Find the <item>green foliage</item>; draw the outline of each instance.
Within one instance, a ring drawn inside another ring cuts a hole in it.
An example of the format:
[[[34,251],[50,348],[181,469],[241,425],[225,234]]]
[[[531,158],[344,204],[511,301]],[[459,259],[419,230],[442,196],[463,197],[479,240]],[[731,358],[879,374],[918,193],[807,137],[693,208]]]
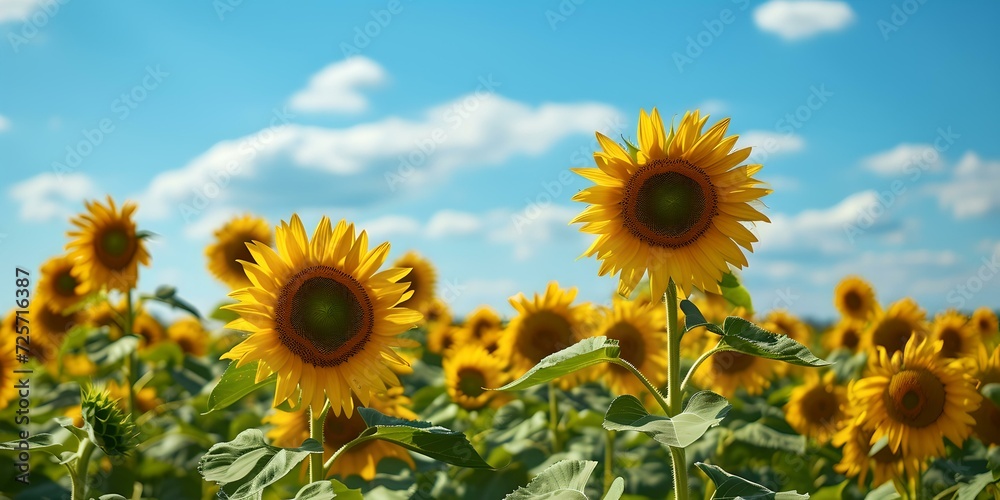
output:
[[[131,451],[138,443],[139,432],[131,418],[119,405],[118,400],[112,399],[107,391],[91,387],[83,390],[82,401],[82,415],[87,433],[90,439],[102,449],[108,456],[123,455]]]
[[[323,453],[323,445],[312,439],[305,440],[300,447],[291,449],[278,448],[267,444],[261,431],[257,429],[249,429],[240,433],[234,441],[214,444],[200,460],[199,469],[205,479],[219,484],[231,500],[261,500],[264,489],[283,477],[312,453]]]
[[[574,460],[564,460],[554,464],[540,473],[525,486],[520,488],[506,496],[504,500],[589,500],[586,491],[587,483],[598,463],[594,461]],[[624,479],[619,477],[615,479],[604,500],[616,500],[620,499],[624,490]]]
[[[534,386],[545,383],[594,365],[618,359],[620,351],[617,341],[603,337],[591,337],[580,341],[573,345],[543,358],[540,362],[519,378],[497,389],[507,391],[522,390]]]
[[[710,428],[719,424],[728,412],[730,405],[724,397],[709,391],[701,391],[692,396],[683,412],[671,418],[650,414],[638,399],[631,395],[621,396],[614,401],[608,410],[603,424],[606,429],[620,431],[634,431],[647,433],[657,441],[669,447],[687,447],[694,443]]]
[[[378,439],[397,444],[413,451],[443,462],[464,467],[489,469],[493,469],[478,453],[463,433],[450,430],[427,422],[403,419],[387,416],[373,409],[367,408],[357,408],[368,427],[359,437],[344,447],[349,447],[371,439]]]
[[[229,406],[257,389],[276,384],[276,375],[273,374],[261,382],[255,382],[257,367],[257,362],[251,362],[237,368],[237,362],[233,361],[225,371],[219,381],[211,392],[208,401],[207,413],[219,410]]]
[[[775,492],[761,485],[731,474],[717,466],[698,462],[696,466],[704,472],[715,485],[715,492],[711,498],[715,500],[734,500],[738,499],[749,500],[803,500],[808,499],[809,495],[798,494],[797,492]]]

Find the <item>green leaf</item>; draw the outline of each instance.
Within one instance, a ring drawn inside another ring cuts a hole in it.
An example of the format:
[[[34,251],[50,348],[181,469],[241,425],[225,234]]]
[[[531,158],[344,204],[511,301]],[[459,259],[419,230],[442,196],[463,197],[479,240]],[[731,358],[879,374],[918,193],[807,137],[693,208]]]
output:
[[[864,500],[898,500],[902,498],[897,491],[893,481],[889,481],[867,493]]]
[[[240,318],[239,313],[223,308],[225,306],[235,304],[235,301],[228,300],[219,303],[209,316],[212,319],[218,320],[225,325],[234,320]]]
[[[337,498],[348,500],[364,500],[360,489],[351,489],[339,481],[333,480],[324,480],[311,483],[299,490],[293,500],[325,500]]]
[[[582,340],[571,346],[543,358],[540,362],[519,378],[495,390],[511,391],[524,389],[551,381],[555,379],[572,373],[587,367],[619,358],[620,349],[617,341],[603,337],[593,337]]]
[[[183,363],[184,359],[184,352],[178,345],[172,342],[161,342],[138,354],[142,361],[149,363],[154,363],[163,362],[169,365],[179,365]]]
[[[741,284],[736,276],[731,272],[724,275],[723,278],[719,283],[722,295],[733,307],[742,307],[746,309],[748,313],[753,314],[754,310],[752,304],[751,296],[748,290]]]
[[[724,333],[721,327],[711,323],[705,319],[702,313],[694,303],[684,298],[680,303],[680,307],[685,315],[685,333],[699,327],[703,327],[712,332],[721,335]]]
[[[128,498],[118,494],[106,494],[99,497],[98,496],[98,500],[128,500]]]
[[[161,285],[155,290],[154,295],[144,294],[139,297],[144,300],[151,300],[160,302],[169,305],[173,308],[180,309],[186,311],[201,320],[201,315],[193,305],[176,295],[177,291],[175,287],[168,285]]]
[[[771,449],[787,451],[792,453],[801,454],[805,454],[807,442],[805,436],[794,434],[788,434],[778,431],[759,422],[753,422],[748,424],[741,426],[733,432],[733,438],[737,440],[757,447]]]
[[[696,441],[710,428],[719,424],[728,412],[731,406],[725,398],[710,391],[701,391],[691,397],[686,408],[679,414],[671,418],[648,413],[640,401],[632,395],[620,396],[613,401],[605,416],[604,427],[609,430],[624,431],[634,431],[647,433],[657,441],[671,447],[687,447]]]
[[[47,433],[42,433],[33,435],[24,440],[16,440],[0,443],[0,450],[27,451],[33,452],[38,451],[43,451],[57,457],[63,452],[72,451],[71,447],[65,443],[58,441],[58,437]]]
[[[276,383],[276,375],[273,374],[259,383],[255,382],[257,362],[248,363],[241,367],[237,368],[237,361],[232,361],[223,374],[218,383],[213,389],[209,396],[206,414],[229,406],[248,394],[260,388]]]
[[[1000,407],[1000,383],[988,383],[990,384],[985,384],[981,390],[981,394],[995,405]]]
[[[621,477],[617,477],[613,482],[603,500],[620,500],[624,493],[625,487],[625,480]]]
[[[248,429],[239,434],[235,440],[213,445],[199,462],[199,469],[205,480],[215,482],[224,488],[230,500],[261,500],[264,488],[282,478],[312,453],[324,453],[322,444],[312,439],[306,439],[300,448],[284,449],[268,445],[265,441],[263,433],[257,429]]]
[[[810,500],[843,500],[844,490],[850,482],[850,480],[846,480],[838,484],[819,488],[816,492],[810,495]]]
[[[724,333],[719,345],[719,350],[729,350],[764,358],[778,360],[797,365],[817,367],[831,365],[828,361],[817,358],[808,348],[788,336],[780,335],[767,331],[752,323],[742,318],[730,316],[726,318],[723,327]]]
[[[984,489],[989,485],[997,481],[998,475],[993,472],[986,472],[975,476],[970,481],[960,486],[957,492],[956,500],[975,500]]]
[[[529,482],[527,486],[519,488],[506,496],[503,500],[540,500],[544,499],[573,500],[589,500],[584,491],[588,481],[598,463],[594,461],[574,460],[562,460],[545,469]]]
[[[124,359],[137,349],[140,338],[135,335],[126,335],[112,342],[106,342],[107,338],[106,333],[102,336],[96,336],[89,340],[85,347],[89,358],[98,366],[105,366],[112,365]]]
[[[361,407],[357,409],[368,426],[361,436],[345,446],[351,446],[370,439],[379,439],[394,443],[413,451],[443,462],[469,468],[494,469],[478,453],[468,440],[464,433],[455,431],[423,421],[408,420],[385,415],[373,409]]]
[[[884,448],[889,444],[888,436],[884,436],[875,442],[877,443],[872,445],[869,451],[868,456],[873,457],[877,454]]]
[[[711,499],[716,500],[733,500],[737,499],[750,500],[804,500],[809,498],[809,494],[799,494],[795,492],[775,492],[765,487],[729,473],[717,466],[699,462],[695,464],[715,483],[716,490]]]
[[[622,135],[620,137],[624,143],[626,151],[633,160],[633,161],[637,161],[637,154],[640,150],[635,145]]]

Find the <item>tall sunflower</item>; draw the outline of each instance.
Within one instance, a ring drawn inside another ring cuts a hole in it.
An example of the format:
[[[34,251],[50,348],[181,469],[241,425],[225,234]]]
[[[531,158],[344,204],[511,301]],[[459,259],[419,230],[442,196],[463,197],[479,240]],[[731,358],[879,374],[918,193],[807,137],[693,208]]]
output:
[[[31,327],[32,354],[44,363],[57,358],[61,346],[66,336],[74,327],[86,324],[87,319],[85,314],[78,310],[58,310],[48,307],[52,302],[48,295],[37,289],[33,299],[33,307],[28,311],[27,318]]]
[[[863,321],[868,319],[878,311],[879,307],[874,290],[870,283],[858,276],[848,276],[839,282],[834,291],[834,303],[839,312],[846,318]]]
[[[136,223],[131,219],[138,205],[132,202],[123,203],[120,213],[113,199],[108,195],[106,206],[97,201],[85,201],[87,212],[79,215],[70,221],[79,229],[67,233],[73,240],[65,247],[71,251],[70,258],[77,260],[82,278],[95,290],[103,288],[114,290],[127,291],[136,286],[139,264],[149,266],[150,258],[142,237],[136,232]]]
[[[269,225],[265,219],[248,214],[232,218],[214,232],[214,241],[204,249],[208,261],[207,265],[210,272],[218,279],[233,289],[253,286],[239,261],[252,262],[253,258],[246,244],[257,241],[267,246],[272,246],[274,238]]]
[[[533,298],[529,299],[522,293],[509,299],[517,314],[508,324],[500,341],[499,356],[509,362],[513,376],[519,376],[526,372],[547,356],[572,345],[586,337],[584,325],[586,324],[589,304],[572,304],[577,294],[577,288],[561,289],[556,281],[551,281],[542,295],[535,293]],[[569,380],[563,380],[564,385]]]
[[[204,328],[199,320],[195,318],[183,318],[172,323],[166,330],[166,335],[170,340],[179,345],[184,352],[198,358],[206,353],[206,342],[209,334]]]
[[[394,262],[393,267],[411,269],[398,283],[409,283],[409,289],[414,292],[409,299],[403,301],[400,306],[419,311],[423,313],[427,311],[435,297],[435,288],[437,280],[435,268],[431,262],[414,251],[409,251]]]
[[[665,321],[665,311],[660,304],[652,303],[638,304],[632,301],[615,299],[611,307],[602,311],[598,325],[592,333],[596,336],[604,336],[619,342],[620,357],[635,366],[641,373],[646,374],[655,387],[662,387],[666,382],[667,367],[666,342],[666,334],[663,328]],[[613,393],[620,395],[629,394],[638,396],[647,392],[644,385],[628,370],[616,364],[603,364],[595,367],[595,371],[600,374]]]
[[[857,382],[849,395],[852,406],[861,409],[859,418],[874,429],[871,445],[884,436],[888,436],[888,447],[894,452],[901,452],[905,456],[920,459],[944,455],[944,437],[959,446],[970,435],[974,421],[969,414],[980,406],[981,398],[962,361],[940,359],[935,355],[941,344],[935,344],[926,339],[911,338],[903,350],[890,355],[884,347],[879,348],[877,354],[870,362],[869,374]]]
[[[921,460],[906,456],[900,452],[891,450],[887,445],[871,456],[873,430],[867,427],[863,421],[855,417],[849,419],[847,424],[834,436],[832,443],[836,446],[841,448],[842,454],[841,461],[833,467],[838,472],[850,478],[857,478],[859,487],[865,490],[865,482],[870,472],[874,471],[872,485],[877,486],[894,479],[904,479],[908,473],[912,477],[919,475]]]
[[[15,331],[15,312],[10,312],[4,318],[0,327],[0,410],[5,408],[17,397],[18,389],[15,387],[17,383],[14,376],[14,370],[20,368],[17,364],[16,357],[16,352],[15,339],[17,335]]]
[[[927,333],[926,312],[912,299],[908,297],[894,303],[886,310],[877,314],[864,334],[863,345],[872,354],[880,347],[885,348],[889,355],[903,350],[911,338],[923,339]]]
[[[982,404],[971,414],[975,422],[973,430],[976,436],[987,445],[1000,445],[1000,408],[990,400],[984,398]],[[990,356],[984,347],[980,347],[976,357],[975,378],[978,382],[978,390],[986,385],[1000,383],[1000,347],[995,348]]]
[[[369,481],[374,479],[378,463],[383,459],[392,457],[403,461],[413,468],[415,463],[406,449],[382,440],[371,440],[349,449],[336,460],[329,471],[328,476],[338,475],[343,479],[356,474]],[[305,409],[293,412],[276,411],[263,419],[263,423],[273,426],[266,434],[273,445],[281,447],[298,447],[309,435],[309,414]],[[341,447],[360,436],[367,427],[359,412],[349,416],[345,413],[339,415],[329,412],[324,422],[324,460],[328,460]],[[386,415],[415,420],[416,415],[407,408],[412,402],[404,396],[400,387],[394,387],[387,393],[373,395],[370,401],[372,408]],[[303,469],[309,466],[304,462]]]
[[[758,395],[770,386],[772,380],[781,373],[781,368],[776,361],[758,357],[733,351],[721,351],[711,355],[708,360],[701,365],[693,375],[693,381],[700,387],[711,390],[725,397],[731,398],[741,386],[750,395]]]
[[[429,306],[422,322],[426,331],[427,339],[427,349],[434,353],[441,354],[450,347],[454,341],[453,337],[452,318],[451,310],[445,302],[439,298],[435,298]]]
[[[750,252],[757,238],[744,224],[770,220],[752,205],[771,191],[752,177],[761,169],[761,165],[740,165],[750,154],[750,147],[733,151],[738,136],[725,137],[729,119],[724,119],[702,133],[708,118],[697,111],[685,113],[676,129],[665,130],[658,111],[654,108],[651,115],[641,111],[638,129],[638,148],[633,155],[603,134],[596,134],[602,150],[593,155],[598,168],[582,168],[573,170],[596,184],[575,194],[573,200],[591,204],[571,222],[583,224],[581,231],[599,235],[584,255],[595,256],[602,261],[599,274],[619,275],[619,295],[628,296],[644,276],[648,273],[652,297],[662,297],[672,277],[686,297],[694,287],[707,291],[720,292],[718,284],[731,265],[741,268],[748,263],[738,244]]]
[[[386,242],[369,251],[367,233],[363,230],[356,237],[354,225],[342,220],[333,228],[328,218],[322,217],[310,241],[298,215],[293,215],[290,223],[283,222],[276,230],[277,251],[260,242],[248,245],[255,262],[242,263],[253,286],[229,293],[238,303],[226,307],[242,316],[228,324],[229,328],[252,332],[249,337],[221,357],[238,361],[238,367],[259,360],[256,380],[261,381],[272,373],[278,374],[274,405],[279,406],[300,387],[302,401],[318,411],[329,397],[333,415],[352,415],[355,395],[362,405],[368,405],[372,395],[399,384],[398,378],[386,363],[407,364],[392,348],[407,344],[399,334],[414,326],[422,317],[421,313],[396,305],[411,296],[406,283],[397,283],[408,271],[398,267],[378,272],[390,247]]]
[[[503,331],[502,320],[498,313],[493,308],[484,305],[477,308],[468,315],[455,334],[455,342],[460,345],[475,344],[482,345],[491,353],[496,351]]]
[[[840,349],[846,350],[852,353],[856,353],[861,345],[862,335],[865,329],[864,323],[848,318],[843,318],[828,331],[823,335],[822,340],[824,346],[829,353]]]
[[[458,347],[448,352],[443,363],[447,391],[453,402],[468,410],[478,410],[488,405],[495,405],[504,401],[503,393],[485,390],[490,388],[494,389],[503,386],[508,380],[504,362],[491,354],[479,344],[470,344]]]
[[[937,314],[931,326],[930,337],[931,341],[940,341],[942,345],[940,355],[946,358],[970,358],[975,356],[982,343],[982,339],[977,331],[973,327],[965,316],[953,309]]]
[[[83,279],[81,268],[77,266],[74,260],[66,256],[56,256],[43,263],[40,269],[41,276],[38,281],[38,289],[50,299],[50,303],[45,305],[57,310],[63,310],[74,306],[82,300],[88,291],[88,283]]]
[[[798,433],[814,439],[822,445],[831,440],[836,431],[841,428],[847,419],[847,389],[835,383],[835,372],[829,371],[821,378],[814,369],[807,373],[805,382],[793,389],[788,402],[784,407],[787,422]]]
[[[975,310],[970,320],[970,324],[976,329],[984,343],[988,344],[994,341],[1000,331],[1000,321],[995,313],[989,308],[984,306]]]

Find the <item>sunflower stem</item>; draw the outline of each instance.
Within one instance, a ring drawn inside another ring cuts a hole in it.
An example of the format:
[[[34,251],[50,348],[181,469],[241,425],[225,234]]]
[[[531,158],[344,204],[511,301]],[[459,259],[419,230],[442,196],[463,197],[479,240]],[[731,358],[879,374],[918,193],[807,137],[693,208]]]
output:
[[[552,436],[552,441],[553,453],[558,453],[562,451],[558,433],[558,404],[555,384],[549,381],[548,386],[549,412],[549,419],[550,429]]]
[[[134,387],[137,375],[137,349],[133,349],[126,358],[126,380],[128,395],[128,407],[133,423],[137,418],[136,411],[135,392]],[[131,288],[125,291],[126,299],[126,312],[124,316],[124,322],[123,329],[125,335],[133,335],[134,315],[132,297],[132,292]]]
[[[87,499],[86,492],[88,481],[88,473],[91,457],[93,452],[96,447],[90,439],[84,438],[80,443],[78,450],[78,455],[75,470],[71,470],[72,494],[71,498],[74,500]]]
[[[604,493],[606,496],[615,478],[613,469],[614,465],[615,437],[616,436],[615,431],[609,430],[605,430],[605,458],[603,484]]]
[[[625,368],[633,374],[646,388],[653,396],[658,405],[661,407],[665,414],[669,414],[669,405],[657,388],[636,368],[630,363],[625,360],[619,358],[608,361],[624,368]]]
[[[325,412],[321,410],[317,416],[312,406],[309,407],[310,426],[310,438],[317,440],[322,445],[324,442],[324,426],[323,417]],[[325,476],[324,472],[323,451],[310,454],[310,482],[321,481]]]
[[[666,324],[668,360],[667,385],[667,397],[669,402],[666,415],[673,417],[681,412],[683,400],[682,386],[680,376],[680,342],[682,333],[678,327],[678,299],[677,290],[672,277],[668,282],[665,296],[666,312],[667,320]],[[670,447],[670,451],[673,468],[675,500],[688,500],[688,489],[687,472],[685,452],[683,448]]]
[[[703,362],[704,362],[713,354],[722,350],[718,348],[718,343],[713,348],[706,352],[696,359],[687,373],[680,385],[680,392],[683,393],[686,389],[693,375]]]

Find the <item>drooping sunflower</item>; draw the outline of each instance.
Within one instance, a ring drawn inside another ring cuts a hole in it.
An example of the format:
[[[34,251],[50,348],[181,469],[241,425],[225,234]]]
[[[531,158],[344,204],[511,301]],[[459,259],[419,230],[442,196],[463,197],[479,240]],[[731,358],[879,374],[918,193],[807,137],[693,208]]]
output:
[[[447,349],[454,343],[452,323],[452,316],[451,311],[447,304],[439,298],[435,298],[430,304],[422,322],[426,330],[427,340],[427,347],[432,353],[441,354]]]
[[[5,408],[17,397],[18,389],[15,387],[16,383],[14,370],[20,368],[17,364],[15,338],[16,338],[15,327],[15,312],[10,312],[4,317],[0,331],[0,411]]]
[[[501,317],[493,308],[484,305],[477,308],[467,316],[455,334],[455,342],[459,345],[477,344],[482,346],[492,353],[498,349],[503,330]]]
[[[847,318],[843,318],[827,332],[822,337],[822,341],[824,346],[828,352],[832,352],[842,348],[852,353],[856,353],[861,345],[862,335],[865,329],[864,324],[858,321]]]
[[[345,478],[356,474],[369,481],[374,479],[378,463],[383,459],[391,457],[404,461],[412,468],[415,462],[405,448],[381,440],[372,440],[353,447],[336,459],[327,476],[336,475]],[[309,435],[309,413],[304,409],[293,412],[278,411],[263,418],[263,423],[273,426],[266,434],[273,445],[281,447],[298,447]],[[349,442],[357,438],[367,427],[359,413],[336,415],[332,412],[328,412],[324,424],[324,461],[329,459],[336,451]],[[415,420],[416,416],[407,408],[412,402],[402,394],[402,387],[393,387],[388,393],[373,395],[370,401],[371,407],[386,415]],[[303,469],[309,466],[304,463]]]
[[[879,346],[886,349],[889,355],[902,350],[911,338],[923,339],[927,333],[926,312],[912,299],[908,297],[894,303],[886,310],[877,314],[864,334],[863,347],[873,355]]]
[[[447,391],[453,402],[468,410],[478,410],[488,405],[505,402],[504,393],[484,390],[484,388],[497,388],[507,383],[508,377],[504,369],[506,363],[488,352],[479,344],[470,344],[458,347],[448,352],[443,362]]]
[[[231,219],[214,232],[214,241],[205,248],[205,254],[208,260],[208,269],[215,277],[233,289],[248,287],[252,285],[239,261],[251,262],[253,258],[246,244],[256,241],[268,246],[273,245],[273,234],[266,220],[249,214],[245,214]]]
[[[77,260],[82,277],[93,290],[104,289],[126,291],[136,286],[139,264],[149,266],[150,257],[132,219],[133,214],[138,206],[132,202],[124,202],[119,213],[113,199],[108,195],[106,206],[97,201],[85,201],[87,212],[79,215],[70,221],[79,229],[67,233],[73,240],[65,247],[71,251],[70,258]]]
[[[86,314],[79,310],[56,310],[48,306],[51,302],[48,296],[40,290],[37,290],[33,297],[33,305],[28,312],[27,317],[31,326],[32,354],[44,363],[55,359],[66,336],[74,327],[86,324]]]
[[[712,354],[707,361],[702,364],[693,375],[693,381],[700,387],[711,390],[728,398],[732,397],[739,388],[743,388],[749,395],[758,395],[770,386],[772,379],[782,373],[780,367],[776,361],[732,351],[723,351]]]
[[[298,215],[293,215],[290,223],[283,222],[276,230],[277,251],[259,242],[248,245],[255,261],[242,264],[254,286],[229,293],[238,303],[225,307],[240,314],[240,318],[229,323],[228,328],[252,332],[249,337],[221,357],[238,361],[238,367],[258,360],[257,381],[263,380],[272,373],[278,374],[274,405],[279,405],[290,398],[297,388],[301,388],[301,400],[318,411],[329,397],[333,415],[353,415],[354,395],[364,406],[369,403],[372,393],[380,393],[400,383],[386,363],[407,364],[392,348],[408,344],[399,334],[414,326],[422,317],[421,313],[396,305],[411,296],[406,283],[397,283],[408,271],[398,267],[379,272],[390,246],[385,242],[369,252],[367,232],[362,231],[356,237],[354,225],[342,220],[334,228],[328,218],[322,217],[310,241]]]
[[[834,291],[834,303],[837,309],[844,317],[862,321],[870,319],[879,309],[874,290],[870,283],[858,276],[848,276],[839,282]]]
[[[510,298],[510,303],[517,312],[516,316],[509,322],[500,340],[499,356],[508,362],[513,376],[519,376],[526,372],[547,356],[572,345],[586,337],[584,326],[587,320],[589,304],[572,304],[577,294],[577,288],[562,289],[553,281],[548,284],[544,294],[535,293],[531,300],[522,293]],[[569,377],[563,377],[562,384],[570,382]]]
[[[930,457],[942,456],[945,450],[944,437],[959,446],[971,434],[974,421],[970,413],[980,406],[981,397],[975,387],[975,382],[965,368],[963,361],[940,359],[935,355],[941,346],[926,339],[911,338],[903,350],[890,355],[884,347],[880,347],[870,362],[868,375],[855,383],[849,395],[851,405],[860,410],[859,418],[874,429],[871,445],[884,436],[888,436],[888,447],[894,452],[901,452],[905,456],[923,460]]]
[[[43,264],[40,269],[41,276],[38,281],[38,288],[51,302],[46,305],[57,310],[63,310],[74,306],[82,300],[88,291],[88,285],[81,275],[81,270],[76,264],[74,260],[66,256],[58,256],[50,259]]]
[[[940,355],[946,358],[970,358],[975,356],[982,343],[981,337],[964,315],[953,309],[937,314],[931,326],[930,339],[934,341],[940,341],[942,345]]]
[[[611,307],[602,311],[598,325],[592,334],[596,336],[604,336],[619,342],[620,357],[633,365],[649,378],[655,387],[662,387],[666,382],[667,366],[665,322],[665,310],[660,304],[652,303],[638,304],[632,301],[615,299]],[[615,395],[629,394],[638,396],[647,392],[644,385],[628,370],[615,364],[602,364],[594,368]]]
[[[787,422],[798,433],[815,439],[821,445],[831,440],[834,434],[845,424],[848,417],[847,410],[847,387],[836,384],[834,372],[829,371],[822,378],[815,370],[807,372],[805,381],[793,390],[784,409]]]
[[[904,479],[908,473],[911,477],[919,475],[921,461],[912,457],[906,457],[900,452],[891,450],[887,445],[871,456],[873,430],[867,427],[864,422],[856,418],[850,418],[847,423],[834,437],[832,443],[842,449],[842,457],[840,462],[833,467],[836,471],[850,478],[857,478],[859,487],[864,490],[866,480],[870,472],[874,472],[873,477],[872,488],[894,479]]]
[[[974,430],[975,435],[988,446],[993,445],[1000,445],[1000,407],[988,399],[984,398],[980,407],[973,412],[972,416],[975,421]],[[977,389],[981,390],[985,385],[1000,383],[1000,347],[995,348],[990,356],[986,349],[981,346],[976,357],[975,378],[978,382]]]
[[[198,319],[189,317],[178,320],[171,324],[166,331],[166,335],[170,340],[179,345],[184,352],[193,356],[198,357],[203,356],[206,351],[206,341],[208,337],[208,333]]]
[[[983,342],[989,344],[995,340],[1000,330],[1000,320],[994,312],[987,307],[981,307],[975,310],[970,320],[970,324],[974,327],[981,337]]]
[[[398,283],[408,283],[413,293],[411,297],[399,304],[404,307],[425,313],[430,306],[435,296],[435,288],[437,280],[436,272],[432,263],[415,251],[409,251],[394,262],[393,267],[410,269],[406,276],[400,279]]]
[[[739,165],[750,156],[750,147],[733,151],[738,136],[725,137],[729,119],[722,120],[703,133],[708,118],[697,111],[685,113],[678,126],[666,132],[658,111],[654,108],[651,115],[641,111],[638,129],[638,149],[632,154],[603,134],[596,134],[602,150],[593,155],[598,168],[582,168],[573,170],[596,184],[575,194],[573,200],[591,204],[571,222],[583,224],[581,231],[599,235],[584,255],[595,256],[602,261],[599,274],[619,275],[619,295],[628,296],[644,276],[648,273],[652,297],[662,297],[672,277],[686,297],[694,286],[705,291],[720,292],[718,284],[731,265],[740,268],[748,264],[740,246],[752,252],[751,244],[758,239],[744,224],[770,220],[752,205],[771,191],[752,177],[761,169],[761,165]]]

